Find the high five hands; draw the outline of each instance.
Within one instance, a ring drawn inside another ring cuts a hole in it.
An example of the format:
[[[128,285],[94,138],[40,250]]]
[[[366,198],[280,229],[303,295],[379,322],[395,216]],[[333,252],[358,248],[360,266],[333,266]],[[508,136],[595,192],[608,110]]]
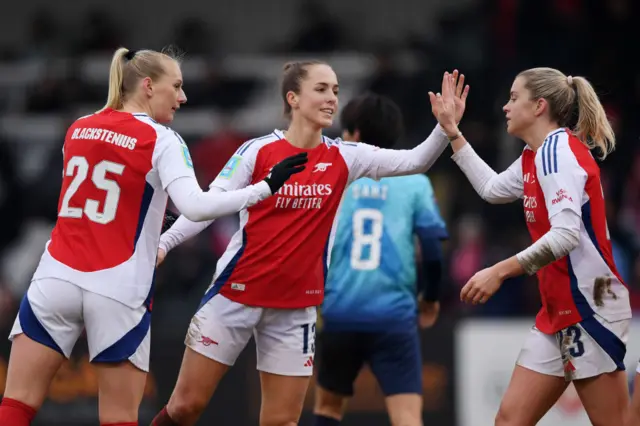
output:
[[[453,73],[445,72],[443,76],[441,91],[436,94],[429,92],[429,96],[433,114],[445,132],[450,138],[455,136],[459,133],[458,124],[461,120],[464,114],[466,106],[466,101],[469,93],[470,87],[464,84],[465,78],[464,74],[460,74],[458,70],[454,70]]]

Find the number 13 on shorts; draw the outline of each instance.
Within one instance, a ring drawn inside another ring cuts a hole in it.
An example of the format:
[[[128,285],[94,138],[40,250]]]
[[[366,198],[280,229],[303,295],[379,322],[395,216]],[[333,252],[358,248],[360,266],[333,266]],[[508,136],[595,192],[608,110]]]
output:
[[[301,326],[303,332],[303,336],[302,353],[305,355],[309,354],[312,355],[315,353],[315,346],[316,324],[314,323],[310,324],[305,324]]]
[[[564,368],[565,380],[569,381],[573,380],[576,368],[574,364],[576,358],[583,356],[585,352],[584,345],[582,341],[582,332],[580,328],[574,325],[564,329],[557,333],[557,337],[560,347],[562,363]]]

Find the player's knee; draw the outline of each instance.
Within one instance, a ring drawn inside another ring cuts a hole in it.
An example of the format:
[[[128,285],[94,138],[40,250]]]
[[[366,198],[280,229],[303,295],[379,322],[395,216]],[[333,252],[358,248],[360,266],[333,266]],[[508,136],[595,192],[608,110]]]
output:
[[[405,407],[399,410],[389,410],[390,419],[392,426],[422,426],[421,413],[419,407],[417,410],[410,407]]]
[[[208,399],[195,392],[185,392],[173,393],[167,405],[167,410],[170,416],[175,422],[182,423],[195,423],[202,413],[206,408],[208,404]]]
[[[422,420],[419,415],[416,414],[409,411],[405,411],[407,412],[400,413],[391,419],[392,426],[422,426]]]
[[[298,424],[299,416],[295,415],[288,415],[285,413],[273,415],[263,416],[260,420],[260,426],[297,426]]]
[[[494,425],[497,426],[535,426],[536,423],[531,423],[531,421],[518,415],[514,412],[508,411],[502,408],[500,408],[495,418]]]
[[[515,423],[518,421],[514,414],[508,408],[501,405],[495,418],[494,425],[497,426],[522,426]]]
[[[386,404],[390,420],[393,426],[422,426],[422,398],[419,394],[407,393],[405,394],[397,394],[386,397]]]
[[[334,395],[327,395],[327,392],[317,392],[317,394],[314,406],[314,414],[319,415],[340,419],[342,416],[346,398],[341,397]]]

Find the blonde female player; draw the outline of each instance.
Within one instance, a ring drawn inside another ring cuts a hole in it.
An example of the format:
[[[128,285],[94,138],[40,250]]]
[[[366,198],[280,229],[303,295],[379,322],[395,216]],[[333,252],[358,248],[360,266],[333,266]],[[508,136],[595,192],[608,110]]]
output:
[[[177,383],[169,402],[152,423],[157,426],[195,424],[225,373],[231,367],[253,334],[257,348],[257,367],[260,372],[262,395],[260,425],[295,425],[299,420],[314,361],[316,307],[322,303],[325,278],[331,250],[334,219],[346,185],[361,177],[378,178],[422,173],[428,169],[448,145],[448,136],[438,125],[426,140],[412,150],[379,149],[365,143],[354,143],[323,137],[322,130],[331,126],[338,109],[338,80],[331,67],[321,62],[313,61],[285,65],[281,91],[286,112],[290,117],[289,129],[284,132],[278,130],[243,144],[211,185],[212,189],[225,191],[242,188],[266,176],[274,162],[292,154],[307,152],[309,161],[307,169],[293,178],[272,198],[242,211],[240,215],[241,228],[233,237],[225,253],[218,262],[214,278],[191,322],[186,339],[186,349]],[[195,224],[180,217],[171,229],[162,236],[159,259],[173,247],[203,230],[209,223]],[[443,78],[443,84],[449,84],[450,76],[447,72]],[[456,111],[458,121],[464,112],[462,108]]]
[[[149,363],[149,336],[155,261],[168,193],[179,210],[192,220],[206,220],[239,211],[274,194],[290,175],[302,170],[305,157],[287,159],[276,165],[267,180],[240,190],[224,193],[202,192],[196,180],[187,147],[177,133],[158,123],[169,123],[186,99],[179,62],[170,54],[150,50],[132,51],[122,48],[115,51],[110,70],[108,102],[102,111],[79,119],[67,130],[63,150],[63,177],[57,222],[20,309],[10,336],[13,341],[4,396],[0,409],[0,426],[28,426],[44,400],[54,375],[71,352],[81,332],[86,328],[90,359],[97,370],[99,393],[99,417],[101,425],[133,426],[138,424],[138,408],[143,395]]]
[[[606,222],[604,198],[598,166],[590,151],[594,148],[603,159],[615,146],[615,137],[594,89],[585,78],[568,76],[552,68],[535,68],[521,72],[512,84],[509,101],[504,107],[508,133],[524,141],[526,145],[521,156],[504,172],[497,174],[477,155],[461,134],[452,142],[453,158],[481,197],[491,203],[505,203],[523,199],[526,223],[534,243],[518,254],[474,275],[461,291],[461,300],[472,303],[484,303],[497,291],[505,279],[522,274],[537,274],[542,302],[535,325],[518,358],[514,372],[495,421],[495,425],[534,426],[560,397],[572,381],[593,425],[616,426],[625,424],[628,416],[628,393],[623,363],[631,314],[628,291],[615,266]],[[435,99],[434,113],[448,134],[458,132],[452,106],[454,97],[449,93]]]

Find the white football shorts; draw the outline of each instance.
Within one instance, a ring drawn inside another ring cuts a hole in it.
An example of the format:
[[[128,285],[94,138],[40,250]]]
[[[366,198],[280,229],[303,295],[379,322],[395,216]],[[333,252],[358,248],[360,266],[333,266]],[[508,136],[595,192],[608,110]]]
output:
[[[531,370],[548,375],[563,377],[568,381],[583,379],[625,369],[624,361],[630,324],[630,320],[626,319],[614,322],[608,322],[597,314],[574,325],[568,327],[552,335],[544,334],[534,326],[519,355],[517,364]]]
[[[115,363],[128,360],[139,369],[148,372],[150,353],[150,330],[151,314],[146,305],[133,309],[117,301],[85,290],[71,283],[54,278],[46,278],[32,281],[27,293],[22,300],[19,312],[9,336],[10,340],[23,333],[33,340],[51,348],[69,358],[76,342],[84,329],[86,329],[90,361],[94,362]]]
[[[257,352],[257,369],[269,373],[288,376],[311,376],[313,371],[315,344],[316,307],[297,309],[280,309],[252,307],[235,302],[217,293],[203,304],[193,317],[184,343],[191,349],[211,359],[232,366],[253,335],[255,339]]]

